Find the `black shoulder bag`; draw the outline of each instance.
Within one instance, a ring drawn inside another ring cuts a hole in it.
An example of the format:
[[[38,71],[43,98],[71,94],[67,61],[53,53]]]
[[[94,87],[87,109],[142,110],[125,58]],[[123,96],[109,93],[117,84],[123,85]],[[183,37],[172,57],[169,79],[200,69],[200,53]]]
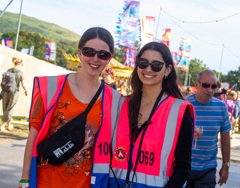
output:
[[[87,118],[87,115],[96,101],[101,92],[103,88],[103,83],[101,83],[101,85],[93,98],[83,113],[80,114],[76,117],[67,123],[62,127],[54,133],[47,139],[40,143],[37,147],[37,151],[40,156],[43,157],[46,162],[51,164],[55,166],[58,166],[65,162],[65,161],[71,157],[83,147],[85,139],[85,126]]]

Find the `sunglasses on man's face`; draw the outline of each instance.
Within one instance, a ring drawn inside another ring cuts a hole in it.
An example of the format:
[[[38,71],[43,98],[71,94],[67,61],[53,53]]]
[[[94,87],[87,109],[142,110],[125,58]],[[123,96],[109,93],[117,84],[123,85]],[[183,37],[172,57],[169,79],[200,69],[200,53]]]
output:
[[[211,89],[215,90],[215,88],[216,90],[218,86],[216,85],[218,84],[212,84],[212,85],[208,83],[202,83],[199,81],[198,81],[201,85],[203,88],[209,88],[211,85]]]
[[[150,65],[152,70],[156,72],[162,71],[160,70],[164,67],[162,66],[166,63],[159,61],[155,60],[150,63],[149,62],[147,59],[143,58],[139,58],[137,61],[137,65],[140,69],[144,69],[148,67]]]
[[[81,47],[82,54],[87,57],[94,57],[96,53],[98,57],[98,58],[102,60],[109,60],[112,55],[110,52],[104,50],[96,51],[95,49],[88,47],[83,47],[82,49]]]

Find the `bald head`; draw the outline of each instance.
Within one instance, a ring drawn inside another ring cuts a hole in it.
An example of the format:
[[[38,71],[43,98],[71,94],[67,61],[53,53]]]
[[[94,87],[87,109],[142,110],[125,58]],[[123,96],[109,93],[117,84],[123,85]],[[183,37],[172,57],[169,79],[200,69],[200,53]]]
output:
[[[217,78],[214,72],[209,70],[205,70],[203,71],[202,71],[198,74],[197,79],[195,82],[195,86],[197,90],[196,95],[195,95],[198,102],[203,103],[201,104],[206,104],[210,102],[212,97],[214,94],[215,90],[217,86]]]
[[[203,76],[207,75],[210,76],[214,76],[217,80],[217,78],[214,72],[210,70],[204,70],[200,72],[199,73],[197,76],[197,77],[196,81],[200,81],[202,77]]]

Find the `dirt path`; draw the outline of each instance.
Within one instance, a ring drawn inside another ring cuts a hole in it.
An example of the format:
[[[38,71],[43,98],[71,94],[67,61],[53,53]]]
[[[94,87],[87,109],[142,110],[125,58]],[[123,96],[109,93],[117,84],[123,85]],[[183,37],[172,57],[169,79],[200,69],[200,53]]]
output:
[[[28,126],[18,125],[14,125],[14,126],[13,130],[9,131],[8,130],[0,131],[0,144],[10,143],[15,141],[27,139],[28,135]]]

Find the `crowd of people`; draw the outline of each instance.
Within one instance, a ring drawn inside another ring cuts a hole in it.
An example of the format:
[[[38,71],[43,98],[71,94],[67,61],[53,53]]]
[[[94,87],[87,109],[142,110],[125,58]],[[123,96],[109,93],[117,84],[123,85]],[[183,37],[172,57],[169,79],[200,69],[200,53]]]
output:
[[[18,187],[45,188],[113,187],[119,188],[124,187],[193,188],[214,188],[217,183],[221,185],[227,182],[230,164],[230,131],[234,131],[239,118],[240,106],[240,92],[231,92],[229,99],[225,100],[216,76],[211,70],[200,71],[195,82],[196,91],[194,94],[190,87],[182,94],[177,84],[177,77],[171,53],[167,46],[159,42],[150,42],[143,46],[137,55],[134,69],[128,81],[122,82],[114,77],[114,70],[107,67],[114,53],[114,41],[110,32],[101,27],[93,27],[84,32],[79,42],[78,53],[82,64],[79,72],[52,77],[44,76],[34,78],[34,83],[29,123],[30,129],[25,150],[22,174]],[[218,141],[218,133],[221,139],[222,165],[219,173],[221,178],[216,182],[216,176]],[[83,133],[76,137],[73,131],[68,131],[74,127],[81,129]],[[10,120],[4,115],[1,130],[5,129],[5,123]],[[51,142],[43,148],[38,147],[44,142]],[[86,117],[84,119],[76,122],[76,118]],[[66,155],[71,157],[64,159],[61,158]],[[65,144],[66,136],[70,139]],[[50,160],[53,154],[55,161]],[[24,79],[20,77],[19,83]],[[41,156],[42,151],[46,152]],[[63,134],[63,129],[67,134]]]

